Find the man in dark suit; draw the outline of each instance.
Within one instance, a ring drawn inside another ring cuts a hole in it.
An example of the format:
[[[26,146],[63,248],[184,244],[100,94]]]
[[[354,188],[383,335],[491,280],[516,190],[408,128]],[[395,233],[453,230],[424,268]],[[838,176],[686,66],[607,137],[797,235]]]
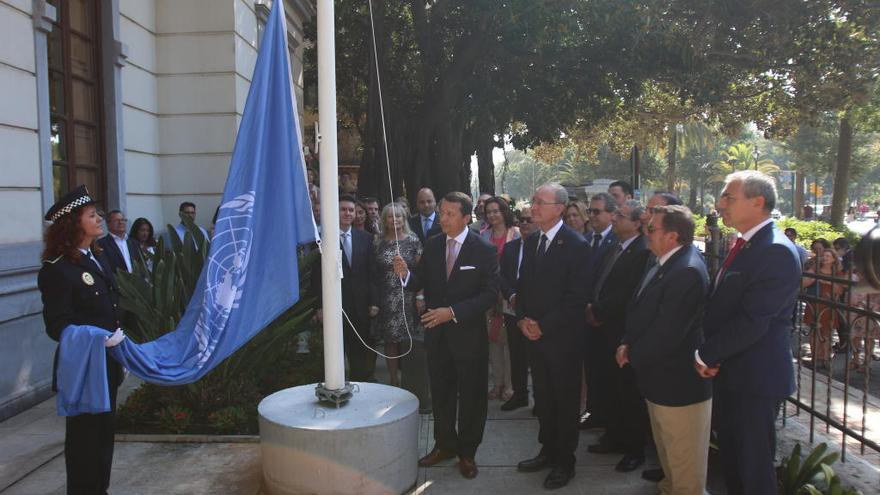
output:
[[[612,414],[610,410],[613,391],[611,386],[613,367],[608,361],[609,353],[613,356],[615,346],[609,349],[601,335],[601,331],[595,325],[588,323],[586,336],[584,340],[583,359],[587,385],[586,411],[590,415],[583,415],[580,420],[580,428],[585,429],[606,426]],[[592,196],[589,209],[591,231],[586,237],[591,247],[592,259],[590,267],[592,274],[590,281],[595,282],[601,272],[603,263],[618,241],[612,227],[612,220],[618,207],[614,197],[608,193],[599,193]],[[591,299],[595,291],[591,284],[587,289]]]
[[[120,269],[127,272],[132,272],[136,263],[144,261],[137,241],[128,237],[127,232],[127,220],[121,210],[112,210],[106,215],[109,234],[98,240],[98,244],[102,249],[110,264],[112,273],[116,273]]]
[[[428,188],[423,188],[418,191],[416,204],[418,213],[412,216],[408,219],[411,230],[416,234],[424,246],[426,239],[442,232],[441,226],[437,218],[435,197],[433,191]]]
[[[628,200],[614,213],[613,230],[619,242],[608,253],[594,283],[593,301],[587,308],[587,321],[597,333],[597,344],[601,353],[596,354],[598,361],[595,366],[602,369],[601,376],[608,377],[607,389],[609,402],[606,432],[598,444],[590,446],[588,450],[593,453],[621,452],[625,454],[614,469],[621,472],[630,472],[645,462],[644,448],[647,432],[648,417],[631,368],[621,368],[616,365],[615,353],[624,333],[628,304],[643,275],[649,253],[645,237],[640,234],[640,218],[643,208],[638,201]]]
[[[585,324],[584,314],[588,298],[591,254],[589,246],[581,235],[563,224],[562,217],[567,201],[567,191],[558,184],[546,184],[537,189],[531,201],[532,218],[539,230],[527,238],[523,246],[523,258],[517,290],[516,304],[519,328],[529,341],[529,356],[540,428],[538,439],[542,446],[539,455],[518,464],[519,471],[531,472],[553,467],[543,484],[546,489],[565,487],[574,475],[575,453],[578,442],[578,429],[581,377],[581,350]]]
[[[523,207],[520,213],[520,227],[521,238],[510,241],[505,244],[500,263],[501,276],[500,280],[502,297],[507,301],[504,317],[508,340],[511,368],[511,379],[513,387],[514,395],[500,407],[502,411],[509,411],[528,406],[528,375],[527,340],[518,327],[515,311],[516,291],[523,255],[522,246],[526,238],[535,231],[536,227],[532,220],[530,207]]]
[[[495,247],[468,228],[473,207],[470,198],[459,192],[451,192],[444,197],[440,209],[440,223],[445,234],[432,237],[426,241],[423,254],[415,271],[410,273],[405,262],[399,255],[394,260],[394,268],[407,290],[424,290],[427,311],[420,318],[425,327],[425,344],[433,405],[435,446],[429,454],[418,461],[421,466],[431,466],[458,455],[460,474],[469,479],[476,477],[478,472],[474,459],[477,448],[481,442],[487,414],[488,376],[488,340],[485,315],[487,310],[495,304],[498,291],[498,265]]]
[[[714,390],[715,423],[728,493],[756,495],[776,494],[777,484],[774,466],[775,436],[774,424],[781,402],[795,390],[790,339],[793,312],[801,282],[801,267],[797,252],[792,244],[772,222],[770,215],[775,206],[777,195],[773,178],[756,171],[739,171],[728,176],[717,206],[725,224],[737,230],[741,235],[725,260],[715,280],[715,286],[707,305],[704,328],[706,340],[694,354],[695,368],[704,377],[715,376]]]
[[[368,345],[372,345],[369,328],[370,282],[371,270],[374,266],[373,244],[371,235],[367,232],[352,228],[355,212],[355,198],[343,194],[339,199],[340,242],[342,250],[343,277],[341,283],[342,307],[349,319],[343,318],[343,332],[344,348],[349,364],[349,376],[352,381],[375,381],[374,377],[376,354],[371,350],[366,348],[355,333],[355,329]],[[311,290],[313,295],[318,298],[316,316],[319,322],[322,318],[321,263],[317,261],[312,265],[311,280]]]
[[[702,321],[709,284],[709,278],[702,257],[693,245],[694,223],[690,210],[683,206],[658,206],[647,228],[650,248],[657,260],[637,286],[631,299],[626,320],[626,330],[616,356],[619,368],[634,370],[640,392],[644,396],[651,419],[653,435],[662,469],[668,474],[660,485],[661,492],[688,495],[701,495],[705,493],[711,417],[711,381],[695,375],[692,369],[693,349],[703,341]]]

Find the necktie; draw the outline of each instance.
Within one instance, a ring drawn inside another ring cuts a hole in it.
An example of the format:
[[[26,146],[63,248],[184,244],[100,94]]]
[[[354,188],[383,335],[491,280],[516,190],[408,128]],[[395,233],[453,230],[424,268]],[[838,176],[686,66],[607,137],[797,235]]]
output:
[[[595,295],[598,299],[598,295],[604,283],[617,260],[623,251],[623,247],[622,244],[618,244],[615,250],[614,250],[607,256],[598,280],[595,285]]]
[[[602,240],[602,235],[599,233],[594,233],[593,238],[593,242],[591,246],[592,250],[595,253],[597,249],[598,250]]]
[[[745,243],[745,241],[742,237],[738,237],[734,245],[731,249],[726,258],[719,272],[718,276],[716,280],[716,284],[720,282],[724,274],[729,267],[732,263],[734,259]]]
[[[341,232],[342,244],[343,250],[350,267],[352,262],[351,251],[351,243],[350,232]]]
[[[456,260],[455,246],[456,247],[456,239],[447,239],[446,269],[447,281],[450,277]]]
[[[638,291],[636,295],[638,297],[654,277],[658,271],[660,266],[660,263],[655,263],[649,270],[646,274]]]
[[[542,233],[541,237],[540,238],[540,242],[538,247],[537,254],[538,259],[542,258],[545,253],[546,249],[546,244],[548,239],[546,235]]]
[[[96,265],[99,270],[103,273],[103,268],[91,251],[92,250],[88,250],[86,253],[87,257]]]
[[[427,234],[431,227],[431,222],[430,217],[423,217],[423,234],[427,235]]]

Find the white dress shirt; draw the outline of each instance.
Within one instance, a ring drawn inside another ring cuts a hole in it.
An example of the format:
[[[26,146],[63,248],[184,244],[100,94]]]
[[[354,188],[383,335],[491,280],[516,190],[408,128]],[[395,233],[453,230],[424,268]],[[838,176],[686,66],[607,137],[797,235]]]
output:
[[[120,237],[112,233],[110,233],[111,238],[113,239],[116,245],[121,252],[128,272],[132,272],[132,263],[130,253],[128,248],[127,239],[127,233]]]

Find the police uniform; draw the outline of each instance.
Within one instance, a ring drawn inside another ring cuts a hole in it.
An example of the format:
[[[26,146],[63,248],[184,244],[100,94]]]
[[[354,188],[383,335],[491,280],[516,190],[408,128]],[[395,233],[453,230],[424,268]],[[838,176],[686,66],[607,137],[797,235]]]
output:
[[[62,256],[43,261],[38,277],[38,286],[41,292],[46,333],[55,341],[60,341],[62,332],[70,325],[89,325],[102,328],[112,332],[120,327],[122,312],[119,306],[119,292],[108,261],[102,253],[86,253],[77,262]],[[124,377],[122,367],[107,354],[107,379],[109,384],[111,412],[97,414],[84,414],[66,417],[65,452],[68,494],[104,494],[108,490],[112,463],[115,420],[115,406],[117,389]],[[46,220],[54,221],[94,202],[83,185],[60,199],[46,214]],[[53,370],[53,391],[55,388],[58,358],[57,348]]]

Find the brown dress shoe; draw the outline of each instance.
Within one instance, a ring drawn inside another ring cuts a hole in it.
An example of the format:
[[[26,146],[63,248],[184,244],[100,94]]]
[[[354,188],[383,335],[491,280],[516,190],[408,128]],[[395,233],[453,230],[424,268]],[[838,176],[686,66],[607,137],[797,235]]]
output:
[[[422,467],[431,467],[442,461],[454,458],[456,453],[447,452],[435,446],[430,453],[418,460],[418,465]]]
[[[463,477],[467,479],[472,479],[476,477],[478,473],[478,469],[475,463],[474,459],[466,458],[461,458],[458,464],[459,470]]]

